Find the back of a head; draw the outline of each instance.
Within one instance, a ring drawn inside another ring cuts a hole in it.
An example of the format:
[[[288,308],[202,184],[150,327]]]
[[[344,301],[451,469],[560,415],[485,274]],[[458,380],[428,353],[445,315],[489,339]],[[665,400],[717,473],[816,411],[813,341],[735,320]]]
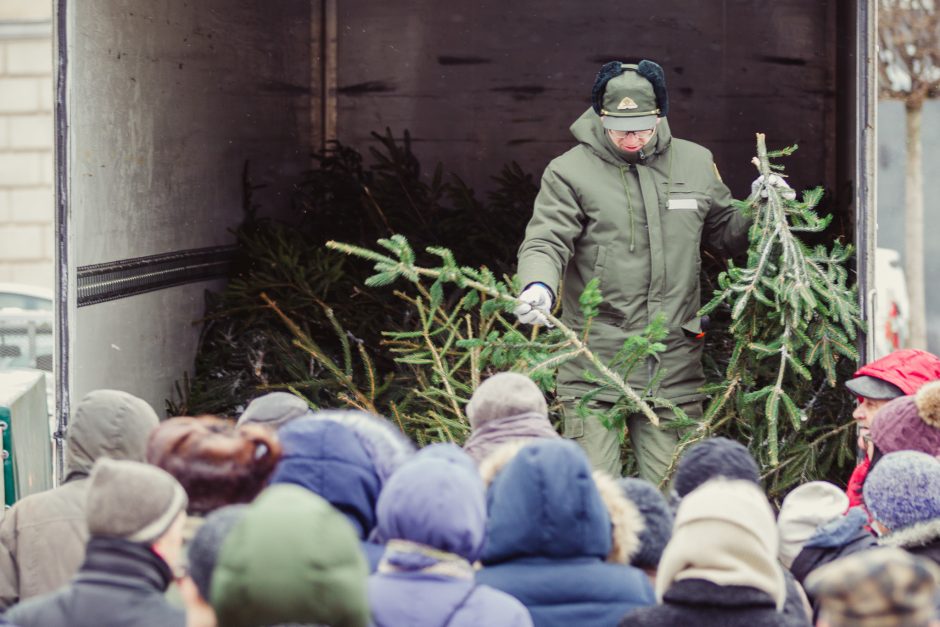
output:
[[[538,556],[554,558],[585,557],[606,558],[612,547],[610,515],[594,481],[589,461],[581,448],[570,440],[540,440],[524,445],[493,479],[487,493],[487,538],[483,558],[484,563],[491,564],[527,556]]]
[[[878,548],[870,550],[858,552],[823,566],[810,574],[806,582],[807,591],[816,599],[821,609],[820,616],[829,627],[930,627],[935,616],[935,604],[940,582],[940,567],[928,559],[916,556],[896,548]]]
[[[668,588],[679,580],[702,579],[720,586],[747,586],[763,591],[774,599],[778,608],[782,607],[786,594],[783,573],[777,561],[778,541],[773,511],[761,489],[751,481],[719,478],[707,482],[684,497],[676,514],[673,535],[662,556],[657,573],[656,587],[657,597],[661,599]]]
[[[630,560],[631,565],[646,569],[656,569],[658,565],[665,547],[671,538],[674,521],[673,515],[663,494],[650,482],[637,478],[620,478],[617,483],[622,492],[638,509],[643,519],[644,527],[639,536],[640,549]]]
[[[159,424],[159,418],[153,408],[145,401],[124,391],[102,389],[90,392],[75,406],[68,429],[66,449],[66,473],[68,478],[89,473],[96,460],[102,457],[141,462],[145,460],[147,438],[152,430]]]
[[[881,539],[882,544],[901,546],[923,544],[927,540],[934,540],[940,533],[936,526],[940,520],[940,462],[933,456],[917,451],[899,451],[884,456],[870,471],[863,486],[863,493],[866,506],[873,518],[889,530],[889,535]]]
[[[244,504],[239,504],[222,507],[207,515],[204,522],[197,531],[188,546],[187,551],[189,565],[188,572],[203,600],[207,602],[210,597],[212,577],[222,545],[230,532],[246,513],[248,506]]]
[[[672,486],[676,493],[682,498],[709,480],[719,477],[749,481],[757,485],[761,484],[758,465],[745,446],[735,441],[722,437],[716,437],[707,439],[689,448],[680,459],[673,479]]]
[[[466,413],[472,428],[477,428],[484,423],[525,414],[536,414],[547,419],[548,409],[544,395],[537,385],[527,376],[512,372],[503,372],[489,377],[474,391],[466,407]]]
[[[820,527],[843,515],[849,507],[849,500],[845,492],[833,484],[823,481],[815,481],[801,485],[793,490],[784,498],[777,520],[780,538],[780,560],[789,569],[805,545]]]
[[[405,436],[396,425],[383,417],[356,410],[321,410],[311,415],[314,419],[339,423],[354,433],[365,450],[381,482],[384,483],[398,468],[415,454],[415,444]]]
[[[86,516],[88,531],[92,537],[106,537],[120,539],[139,544],[148,545],[160,538],[186,508],[187,498],[182,486],[168,473],[154,466],[138,462],[100,458],[91,472],[87,493]]]
[[[304,488],[322,497],[348,517],[355,527],[360,538],[365,538],[375,526],[375,509],[382,483],[368,450],[354,431],[339,422],[311,417],[304,417],[292,421],[277,431],[283,447],[283,455],[271,477],[271,484],[293,484]]]
[[[164,421],[150,436],[147,448],[147,461],[169,472],[182,484],[189,496],[189,513],[203,515],[225,505],[250,502],[265,486],[281,455],[281,447],[273,431],[256,425],[245,425],[237,428],[229,421],[212,416],[178,417]]]
[[[237,420],[237,425],[256,424],[275,429],[294,419],[312,413],[307,403],[297,396],[287,392],[276,391],[261,396],[252,400]]]
[[[377,533],[379,541],[404,540],[432,547],[438,550],[456,554],[471,562],[478,559],[483,544],[486,520],[486,508],[483,484],[471,459],[455,445],[433,445],[424,449],[397,471],[386,484],[379,498],[377,508]]]
[[[210,599],[220,624],[229,627],[255,627],[289,623],[331,625],[337,627],[364,627],[370,621],[366,594],[367,566],[354,531],[345,518],[321,498],[298,486],[278,485],[267,489],[252,503],[224,541],[212,577]]]

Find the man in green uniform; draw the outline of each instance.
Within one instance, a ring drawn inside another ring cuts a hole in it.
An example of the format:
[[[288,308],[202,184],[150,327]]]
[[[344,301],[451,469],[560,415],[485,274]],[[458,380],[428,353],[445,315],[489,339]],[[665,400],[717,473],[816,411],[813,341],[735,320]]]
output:
[[[515,314],[523,324],[544,324],[563,279],[562,320],[575,329],[584,328],[577,299],[590,279],[597,277],[605,301],[591,327],[589,346],[606,363],[612,358],[628,336],[639,333],[658,315],[664,315],[668,331],[665,350],[631,372],[628,381],[641,395],[661,368],[664,376],[648,395],[669,399],[694,419],[702,414],[704,374],[701,363],[702,337],[699,285],[701,243],[725,257],[746,251],[749,221],[732,206],[732,195],[721,179],[710,152],[700,145],[672,137],[667,119],[668,99],[661,66],[647,60],[634,65],[611,62],[601,68],[592,92],[592,106],[570,128],[579,144],[549,163],[518,256],[518,271],[523,289]],[[619,435],[595,418],[582,419],[576,414],[577,399],[593,388],[583,373],[590,368],[584,359],[575,359],[560,366],[556,387],[565,409],[564,436],[575,440],[586,450],[594,467],[619,477],[621,470]],[[639,413],[625,418],[641,476],[658,484],[668,467],[681,433],[663,426],[657,427]],[[773,175],[768,183],[778,186],[785,198],[795,196],[782,178]],[[615,393],[597,396],[591,403],[614,403]],[[669,410],[657,409],[662,425],[674,417]]]

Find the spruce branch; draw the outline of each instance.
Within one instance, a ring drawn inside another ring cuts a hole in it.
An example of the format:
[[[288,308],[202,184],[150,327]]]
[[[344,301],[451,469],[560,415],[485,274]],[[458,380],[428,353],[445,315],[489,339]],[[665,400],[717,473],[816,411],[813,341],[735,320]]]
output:
[[[730,307],[729,331],[735,343],[734,354],[725,372],[726,383],[718,387],[719,395],[705,413],[705,426],[710,431],[717,420],[726,420],[730,411],[751,419],[745,428],[760,439],[756,456],[773,469],[781,465],[782,434],[800,432],[805,422],[812,422],[811,409],[819,392],[809,387],[815,378],[821,378],[831,387],[835,386],[840,359],[857,360],[858,355],[851,341],[863,327],[854,287],[849,286],[846,265],[854,250],[836,241],[829,252],[823,245],[811,249],[796,234],[826,229],[832,217],[821,218],[813,211],[823,196],[820,188],[804,192],[802,200],[787,200],[771,182],[770,176],[784,176],[782,166],[770,160],[794,154],[795,147],[768,152],[764,135],[757,133],[757,156],[751,161],[763,178],[745,205],[754,222],[749,232],[750,244],[746,267],[731,265],[719,276],[714,298],[700,310],[702,315],[724,307]],[[788,436],[789,440],[804,453],[812,445]],[[795,458],[792,454],[785,464],[790,466]],[[762,400],[761,411],[753,406]],[[760,448],[766,443],[766,457]],[[782,424],[781,414],[789,420]],[[764,363],[772,358],[773,366]]]

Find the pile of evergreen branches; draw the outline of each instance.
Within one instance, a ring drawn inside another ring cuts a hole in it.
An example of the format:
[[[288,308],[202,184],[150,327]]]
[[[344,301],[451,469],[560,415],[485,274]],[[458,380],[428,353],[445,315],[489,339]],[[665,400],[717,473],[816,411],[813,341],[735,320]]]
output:
[[[442,166],[425,175],[411,150],[407,133],[401,144],[385,133],[367,165],[356,151],[336,144],[296,188],[297,219],[290,225],[256,218],[248,199],[245,224],[237,230],[240,257],[236,272],[222,294],[207,294],[207,311],[194,376],[185,378],[167,412],[234,415],[257,394],[276,389],[292,390],[315,407],[355,407],[388,416],[420,444],[438,440],[462,441],[469,429],[462,408],[482,377],[508,368],[530,374],[548,394],[553,389],[555,366],[576,354],[591,354],[584,340],[559,323],[554,330],[518,327],[509,312],[519,286],[512,285],[515,255],[537,191],[535,181],[512,163],[495,178],[495,190],[482,201],[455,175],[445,175]],[[744,265],[731,265],[719,276],[702,277],[716,297],[704,308],[715,324],[707,337],[706,368],[712,400],[703,422],[688,433],[684,446],[710,435],[724,435],[747,443],[763,469],[772,495],[811,478],[843,479],[852,463],[851,398],[839,385],[855,368],[854,338],[860,322],[846,267],[852,255],[851,246],[809,247],[796,234],[823,231],[830,223],[814,213],[822,191],[808,191],[801,201],[784,201],[772,186],[764,186],[768,196],[754,195],[739,206],[754,217],[749,255]],[[633,363],[661,349],[662,324],[654,323],[642,336],[628,340],[615,363]],[[622,407],[647,410],[646,398],[623,383],[627,374],[612,365],[601,384],[621,390]],[[782,171],[772,160],[790,152],[767,153],[760,143],[758,165],[763,174]],[[602,297],[593,284],[582,297],[581,307],[589,320]],[[386,250],[371,250],[377,240]]]
[[[446,175],[441,165],[425,173],[412,151],[409,134],[397,141],[388,130],[371,150],[368,164],[357,151],[337,143],[317,158],[317,166],[295,186],[293,219],[282,222],[257,217],[251,198],[252,184],[245,173],[245,221],[237,230],[237,258],[231,278],[222,293],[206,293],[206,310],[193,374],[184,375],[166,409],[169,415],[209,413],[234,416],[253,398],[267,390],[292,389],[319,407],[345,406],[355,395],[349,386],[370,387],[373,374],[377,377],[374,396],[377,409],[400,405],[412,392],[382,333],[388,331],[413,331],[420,318],[412,295],[367,289],[363,285],[369,266],[323,247],[331,239],[367,246],[403,230],[419,252],[432,245],[448,247],[464,262],[487,266],[502,274],[511,271],[538,186],[515,162],[504,167],[494,179],[493,190],[482,200],[456,175]],[[442,306],[459,307],[461,295],[452,293]],[[423,429],[404,429],[423,441]],[[365,370],[360,361],[367,354],[372,366]],[[295,345],[302,332],[305,350]]]

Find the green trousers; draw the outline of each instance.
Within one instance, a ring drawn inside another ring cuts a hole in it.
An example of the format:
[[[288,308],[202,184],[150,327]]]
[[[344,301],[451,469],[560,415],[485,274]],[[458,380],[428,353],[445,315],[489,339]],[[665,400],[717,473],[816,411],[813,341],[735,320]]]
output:
[[[621,477],[622,469],[620,434],[616,429],[609,429],[595,417],[581,418],[577,415],[577,399],[564,399],[562,403],[564,415],[564,437],[574,440],[585,450],[594,469],[604,471],[615,477]],[[642,413],[627,415],[625,422],[636,460],[640,477],[658,485],[667,471],[683,431],[655,426]],[[679,405],[691,419],[700,419],[704,410],[700,402]],[[675,418],[673,412],[665,408],[655,408],[662,425]],[[591,401],[589,406],[607,410],[613,404],[600,401]]]

